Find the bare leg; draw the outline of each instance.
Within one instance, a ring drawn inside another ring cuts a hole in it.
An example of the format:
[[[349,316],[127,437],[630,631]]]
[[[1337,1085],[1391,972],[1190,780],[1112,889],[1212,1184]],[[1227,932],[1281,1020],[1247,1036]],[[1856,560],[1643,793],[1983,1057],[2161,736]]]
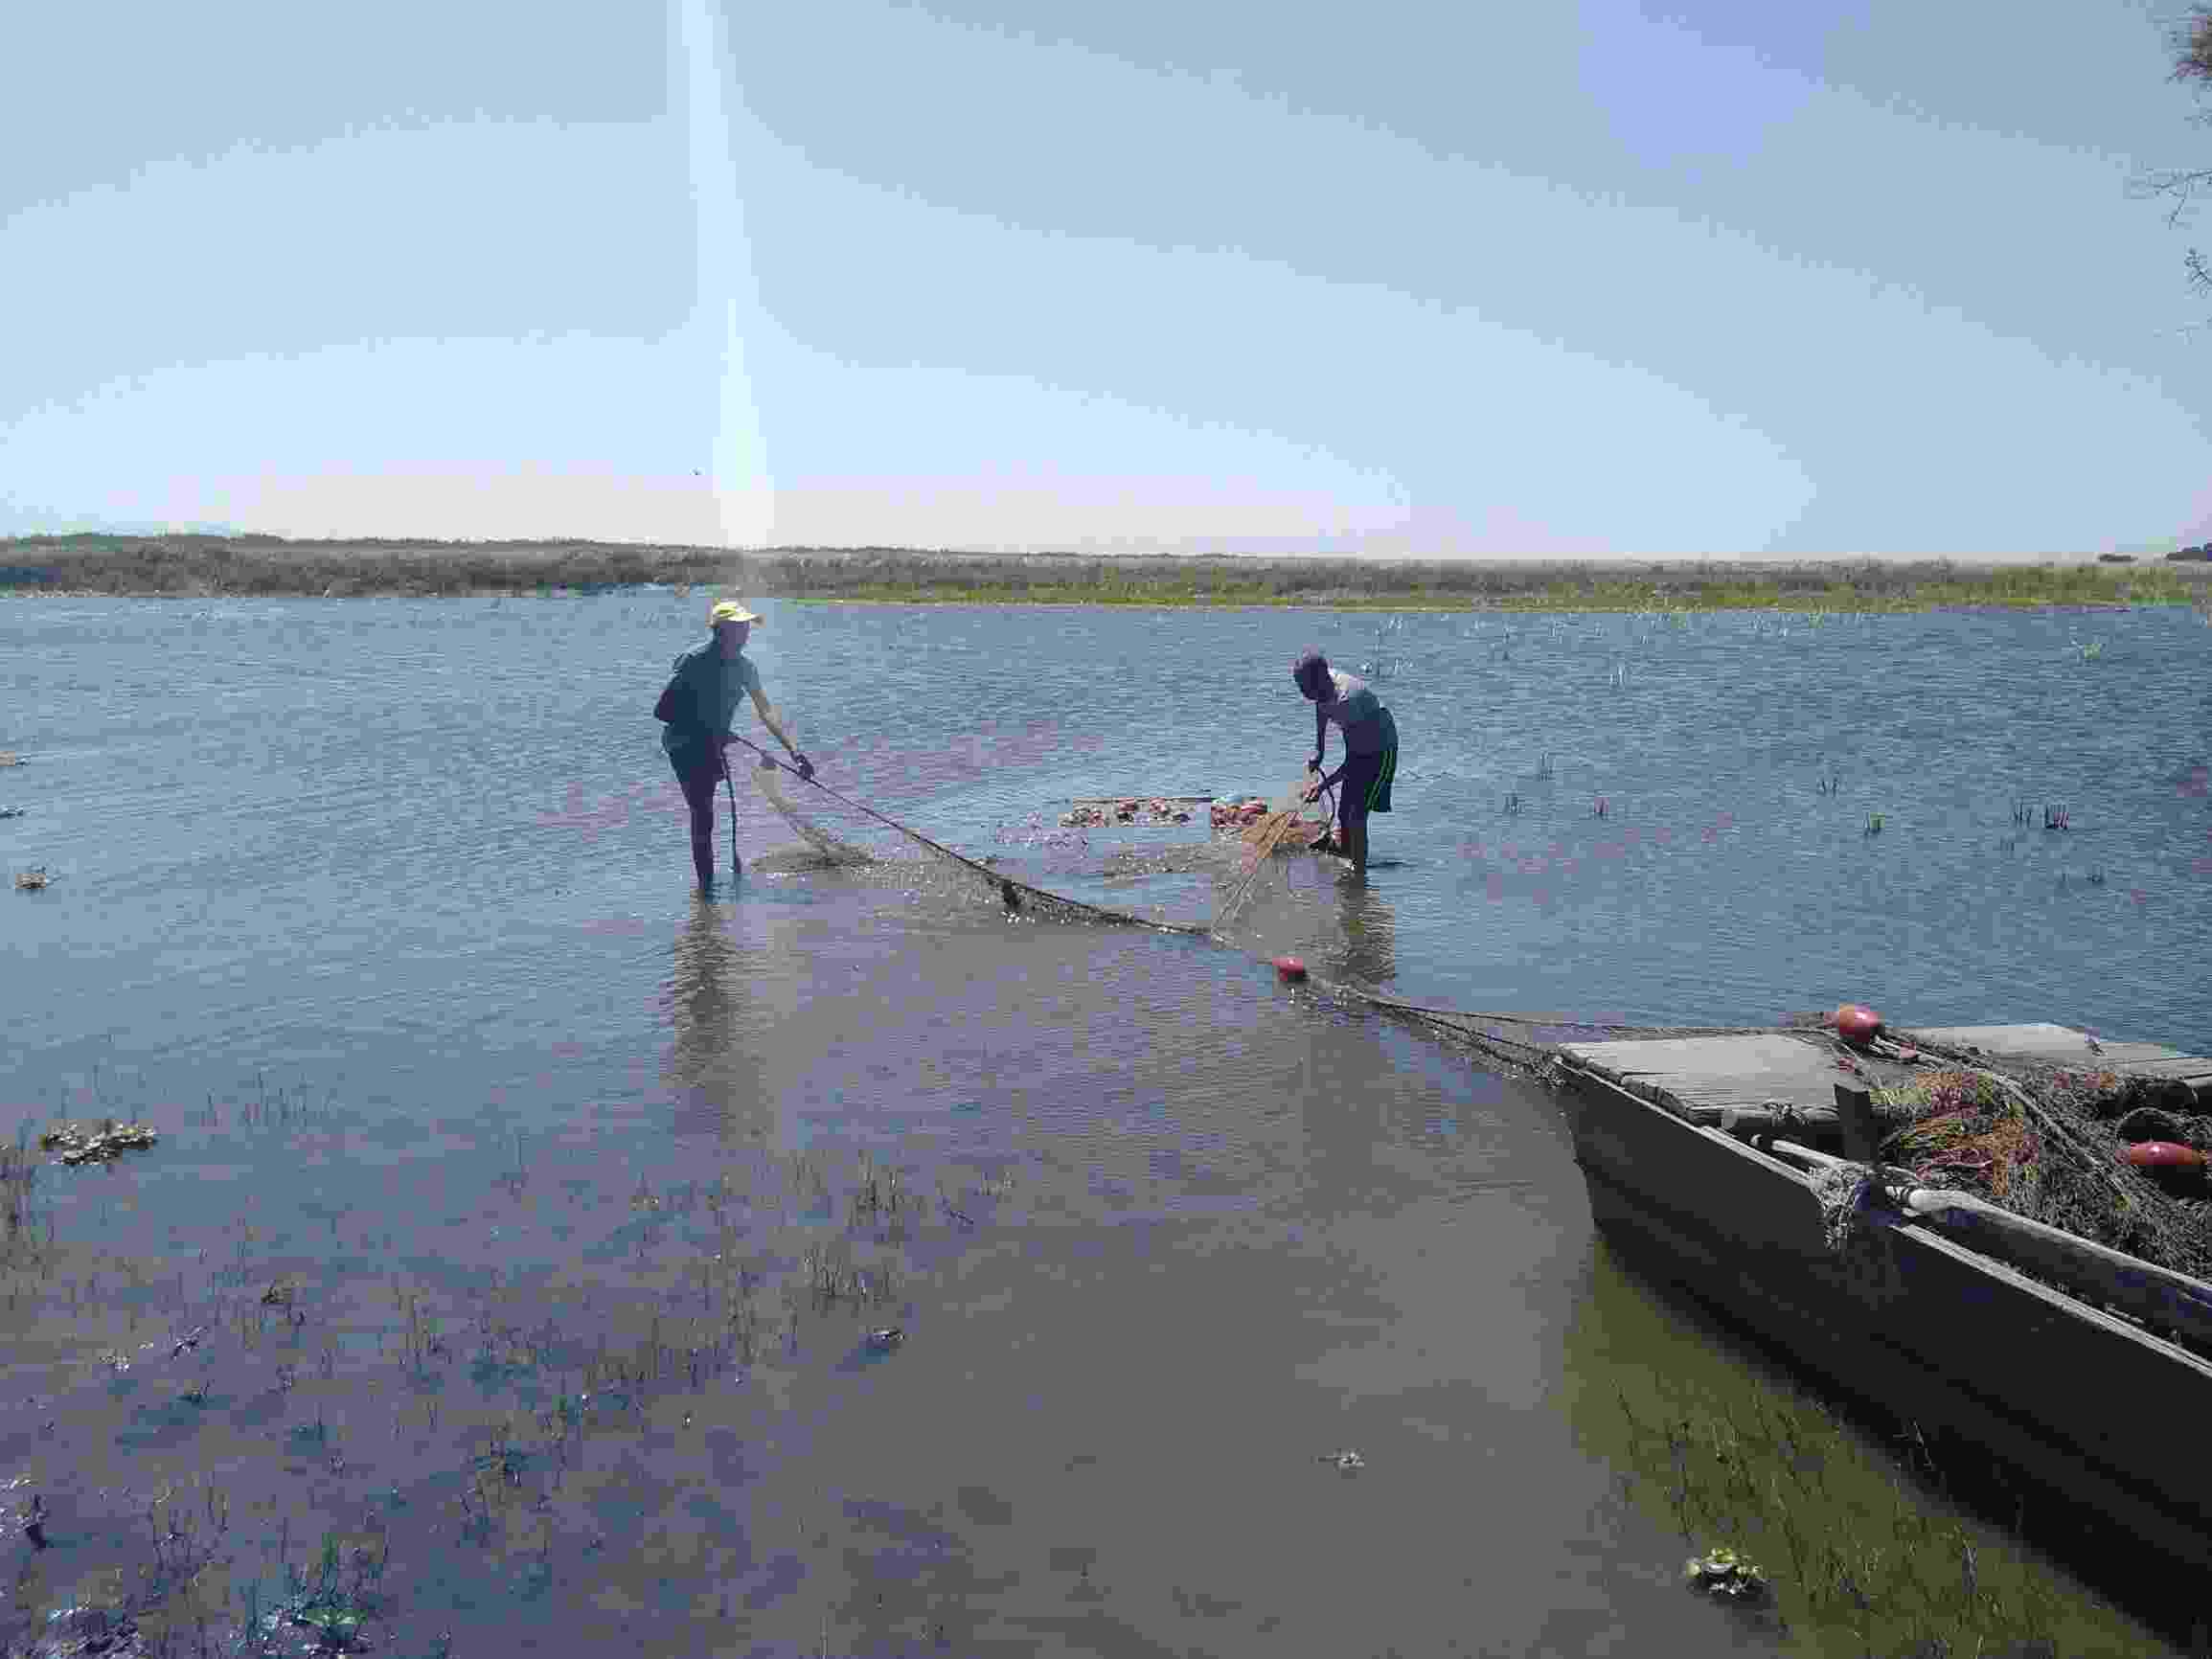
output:
[[[688,807],[691,847],[699,889],[703,892],[712,892],[715,875],[715,858],[713,841],[714,816],[714,793],[719,774],[698,766],[687,771],[679,766],[677,773]]]

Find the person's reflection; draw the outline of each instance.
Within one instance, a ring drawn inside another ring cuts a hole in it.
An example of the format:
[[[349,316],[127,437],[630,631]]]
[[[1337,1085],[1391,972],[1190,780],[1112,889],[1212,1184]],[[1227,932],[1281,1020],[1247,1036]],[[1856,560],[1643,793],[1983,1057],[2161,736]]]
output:
[[[1392,907],[1364,873],[1346,872],[1337,880],[1337,904],[1343,971],[1351,978],[1378,987],[1395,979],[1395,916]]]
[[[694,1133],[712,1131],[730,1138],[754,1138],[765,1131],[757,1061],[744,1048],[741,1017],[745,1003],[738,994],[745,968],[744,952],[729,931],[727,910],[696,894],[689,920],[674,943],[669,995],[673,1038],[667,1079],[678,1103],[681,1130]]]

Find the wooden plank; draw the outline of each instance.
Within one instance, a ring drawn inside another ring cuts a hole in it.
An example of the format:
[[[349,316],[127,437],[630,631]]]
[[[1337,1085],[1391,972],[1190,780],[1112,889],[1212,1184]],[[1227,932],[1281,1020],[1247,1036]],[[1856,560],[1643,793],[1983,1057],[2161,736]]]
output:
[[[1881,1162],[1881,1126],[1876,1115],[1870,1090],[1855,1080],[1837,1080],[1833,1086],[1835,1104],[1840,1124],[1844,1151],[1851,1159],[1871,1166]]]
[[[2013,1057],[2168,1079],[2187,1087],[2198,1105],[2212,1106],[2212,1057],[2190,1056],[2161,1045],[2137,1041],[2098,1039],[2098,1047],[2091,1050],[2087,1034],[2051,1023],[1913,1029],[1910,1036],[1952,1048],[1979,1048],[1983,1057],[1998,1061]]]
[[[1888,1086],[1910,1079],[1914,1068],[1865,1056],[1857,1057],[1857,1075],[1839,1070],[1831,1041],[1819,1033],[1778,1032],[1563,1043],[1560,1052],[1640,1098],[1693,1123],[1718,1127],[1729,1113],[1766,1110],[1779,1104],[1826,1120],[1838,1079]],[[2192,1092],[2195,1102],[2212,1107],[2212,1059],[2201,1059],[2145,1044],[2111,1044],[2102,1056],[2087,1051],[2084,1034],[2057,1025],[1941,1028],[1912,1034],[1954,1047],[1979,1046],[1994,1062],[2008,1055],[2089,1061],[2103,1068],[2168,1079]]]
[[[1978,1048],[1987,1056],[1998,1058],[2010,1056],[2055,1061],[2095,1063],[2107,1069],[2184,1062],[2193,1063],[2199,1072],[2212,1074],[2212,1058],[2192,1057],[2175,1049],[2142,1041],[2098,1038],[2093,1050],[2089,1034],[2049,1023],[1910,1029],[1910,1034],[1950,1048]]]
[[[1733,1137],[1755,1139],[1763,1134],[1793,1135],[1802,1140],[1810,1133],[1817,1144],[1833,1141],[1840,1146],[1843,1136],[1841,1117],[1836,1107],[1802,1109],[1757,1106],[1724,1109],[1716,1126]]]
[[[1797,1109],[1833,1113],[1833,1085],[1839,1076],[1833,1052],[1820,1041],[1782,1032],[1757,1034],[1562,1044],[1561,1051],[1643,1099],[1696,1123],[1717,1125],[1726,1110],[1762,1107],[1777,1102]],[[1860,1062],[1881,1081],[1885,1074],[1871,1061]]]

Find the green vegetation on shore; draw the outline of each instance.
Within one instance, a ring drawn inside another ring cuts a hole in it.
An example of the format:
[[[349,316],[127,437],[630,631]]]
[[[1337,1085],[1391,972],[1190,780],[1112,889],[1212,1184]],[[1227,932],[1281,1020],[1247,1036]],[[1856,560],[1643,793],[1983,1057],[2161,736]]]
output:
[[[702,547],[583,542],[291,541],[266,536],[77,534],[0,540],[0,594],[413,596],[587,592],[650,583],[727,587],[750,595],[818,602],[1271,606],[1387,609],[1592,611],[1780,609],[1853,612],[1907,611],[1957,605],[2040,606],[2208,603],[2212,562],[1993,564],[1953,561],[1508,561],[988,554],[893,549],[736,551]]]

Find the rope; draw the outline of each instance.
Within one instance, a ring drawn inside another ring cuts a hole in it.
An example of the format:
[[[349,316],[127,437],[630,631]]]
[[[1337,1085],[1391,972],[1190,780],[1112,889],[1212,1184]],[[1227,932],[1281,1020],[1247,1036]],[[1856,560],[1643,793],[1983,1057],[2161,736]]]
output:
[[[1271,824],[1264,830],[1251,854],[1251,867],[1236,891],[1218,912],[1214,922],[1204,931],[1215,935],[1223,926],[1265,869],[1275,849],[1300,815],[1294,803],[1290,807],[1278,809]]]

